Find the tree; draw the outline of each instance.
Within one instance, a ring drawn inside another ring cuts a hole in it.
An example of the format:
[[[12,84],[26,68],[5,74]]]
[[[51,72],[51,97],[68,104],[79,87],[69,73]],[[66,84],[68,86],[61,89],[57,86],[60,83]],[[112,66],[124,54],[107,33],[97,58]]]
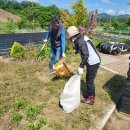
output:
[[[60,12],[60,18],[62,22],[66,29],[67,28],[70,26],[70,22],[71,16],[68,10],[66,9],[61,9]]]
[[[26,8],[21,12],[23,16],[26,16],[26,19],[31,22],[35,22],[39,23],[42,28],[47,28],[49,24],[49,22],[52,16],[60,16],[60,12],[58,8],[54,5],[50,5],[52,6],[44,6],[34,7],[30,7]]]
[[[106,22],[107,23],[103,23],[104,30],[105,29],[110,29],[111,26],[110,23]]]
[[[130,17],[129,17],[126,24],[128,24],[126,25],[130,27]]]
[[[124,23],[120,22],[117,20],[115,20],[112,24],[112,26],[116,29],[124,29],[126,26]]]
[[[72,8],[74,12],[72,17],[71,22],[74,23],[72,24],[76,26],[83,25],[83,24],[86,25],[88,21],[88,12],[85,6],[84,0],[77,0],[77,2],[76,3],[72,3]]]
[[[31,6],[35,7],[40,6],[40,4],[36,2],[33,2],[25,0],[20,3],[21,9],[24,9],[28,7],[33,7]]]
[[[40,9],[37,13],[37,20],[38,20],[41,27],[44,28],[48,27],[50,20],[52,16],[60,16],[60,12],[58,8],[54,5],[49,6],[43,7],[38,8]]]

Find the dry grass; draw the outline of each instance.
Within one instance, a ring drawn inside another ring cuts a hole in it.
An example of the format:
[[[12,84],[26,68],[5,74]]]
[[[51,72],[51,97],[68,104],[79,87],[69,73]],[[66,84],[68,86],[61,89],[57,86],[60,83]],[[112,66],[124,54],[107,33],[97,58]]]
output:
[[[6,62],[6,63],[2,60],[0,63],[0,103],[1,101],[0,108],[0,129],[4,130],[8,129],[17,130],[25,129],[24,130],[28,129],[28,125],[29,121],[27,120],[24,112],[22,112],[23,116],[23,117],[19,124],[17,125],[13,122],[11,120],[11,115],[13,111],[13,109],[12,105],[15,100],[21,96],[23,96],[27,102],[33,104],[33,105],[38,104],[40,104],[44,106],[42,110],[37,116],[35,120],[32,122],[36,122],[38,118],[39,117],[44,115],[47,119],[47,123],[44,129],[49,130],[84,130],[88,129],[91,125],[93,125],[95,120],[100,117],[103,113],[103,108],[111,101],[111,97],[112,95],[109,96],[110,92],[109,94],[102,88],[104,88],[108,87],[113,85],[111,84],[115,84],[114,87],[118,90],[120,89],[121,85],[116,85],[117,81],[110,82],[110,80],[112,80],[115,75],[100,68],[99,70],[95,81],[96,85],[96,101],[94,106],[90,106],[81,104],[79,108],[73,112],[69,114],[65,114],[59,106],[59,98],[62,91],[66,82],[67,82],[67,79],[65,79],[51,80],[51,79],[48,74],[49,71],[47,62],[42,62],[20,61],[14,61]],[[75,63],[71,63],[68,67],[71,71],[75,71],[78,65],[75,61]],[[83,81],[85,78],[85,73],[82,79]],[[124,83],[123,79],[120,83]],[[73,67],[70,66],[73,65]]]

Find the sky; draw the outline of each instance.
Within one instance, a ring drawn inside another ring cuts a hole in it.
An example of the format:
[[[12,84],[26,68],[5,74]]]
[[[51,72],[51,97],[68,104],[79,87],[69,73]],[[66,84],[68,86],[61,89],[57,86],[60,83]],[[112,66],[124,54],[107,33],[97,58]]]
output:
[[[113,15],[129,14],[130,14],[130,5],[127,4],[130,3],[130,0],[84,0],[85,1],[86,9],[87,7],[88,11],[92,11],[96,9],[98,9],[99,13],[107,13]],[[71,13],[72,10],[71,5],[71,3],[78,1],[76,0],[28,0],[30,1],[39,2],[40,4],[41,5],[46,6],[54,4],[59,8],[62,8],[69,9]],[[23,0],[17,0],[20,2]]]

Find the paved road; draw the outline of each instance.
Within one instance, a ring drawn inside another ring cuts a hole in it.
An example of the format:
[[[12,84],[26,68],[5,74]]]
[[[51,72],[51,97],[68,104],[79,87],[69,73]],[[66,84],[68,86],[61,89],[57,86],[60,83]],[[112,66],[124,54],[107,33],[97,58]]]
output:
[[[130,62],[129,58],[130,54],[118,55],[117,56],[111,55],[100,53],[99,54],[101,58],[101,65],[113,71],[114,72],[116,72],[122,75],[126,76],[129,68],[129,62]]]
[[[122,75],[127,76],[127,74],[129,67],[130,60],[129,59],[130,54],[120,55],[117,56],[105,54],[99,53],[100,57],[101,55],[101,61],[102,59],[101,64],[102,66],[116,73],[118,73]],[[130,115],[129,117],[125,115],[123,115],[119,113],[116,111],[109,120],[103,129],[104,130],[130,130]]]

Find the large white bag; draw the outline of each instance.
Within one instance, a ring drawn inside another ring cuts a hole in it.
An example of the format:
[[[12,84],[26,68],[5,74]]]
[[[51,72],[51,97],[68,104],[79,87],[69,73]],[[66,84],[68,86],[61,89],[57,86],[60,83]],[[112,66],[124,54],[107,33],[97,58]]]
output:
[[[67,83],[66,83],[63,91],[60,97],[60,103],[63,108],[64,112],[66,113],[70,113],[79,107],[80,103],[80,80],[81,76],[77,74],[75,74],[75,75],[71,77]]]

